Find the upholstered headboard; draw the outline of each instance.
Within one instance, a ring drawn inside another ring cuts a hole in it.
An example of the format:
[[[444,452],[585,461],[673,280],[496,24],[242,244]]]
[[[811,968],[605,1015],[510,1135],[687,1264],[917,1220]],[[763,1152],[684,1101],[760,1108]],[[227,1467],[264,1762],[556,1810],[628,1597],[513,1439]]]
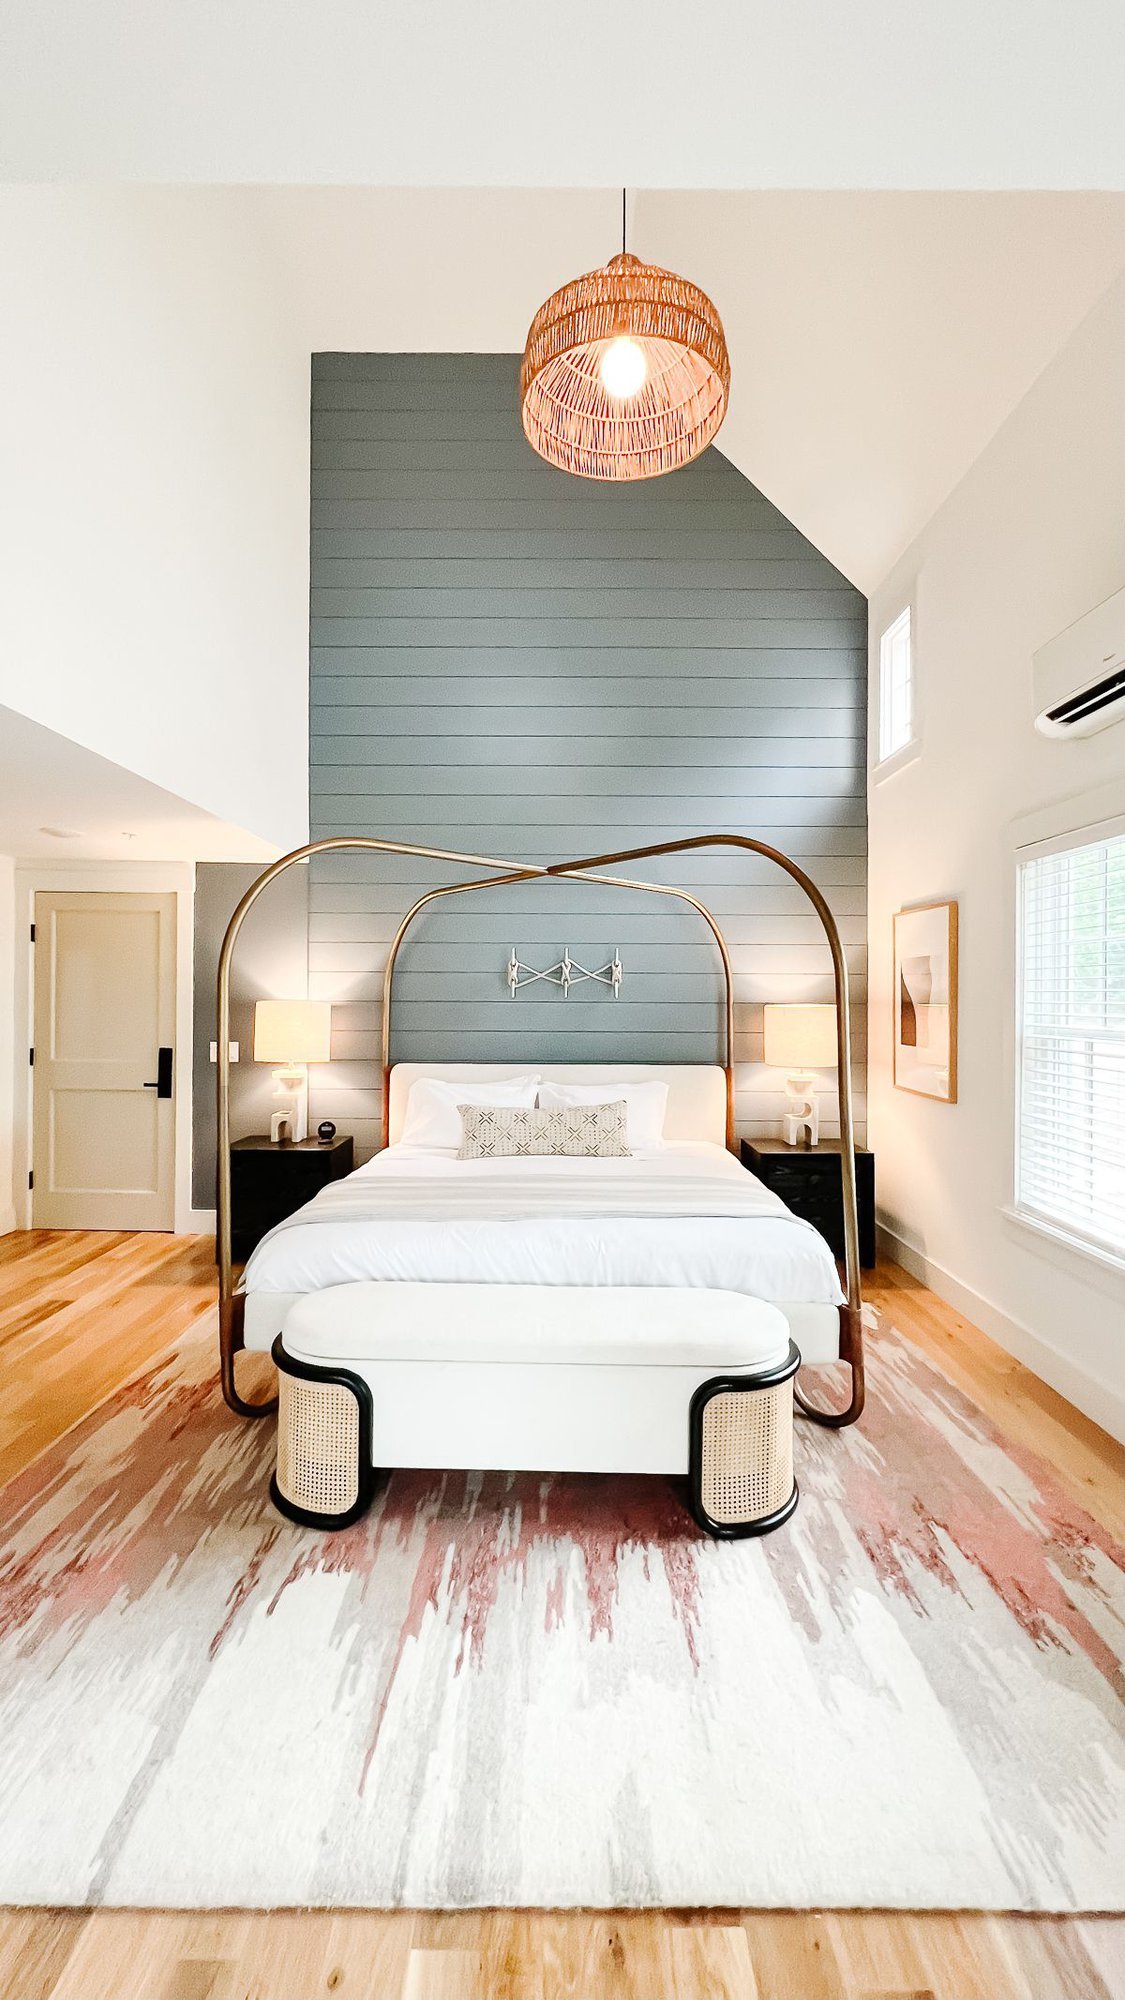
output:
[[[705,1065],[598,1064],[591,1065],[538,1063],[530,1060],[523,1063],[400,1063],[392,1066],[390,1073],[388,1140],[394,1144],[401,1134],[407,1098],[411,1084],[421,1076],[478,1083],[537,1072],[545,1081],[606,1084],[658,1080],[668,1083],[669,1093],[664,1136],[674,1140],[702,1140],[724,1145],[726,1129],[726,1077],[722,1067]]]

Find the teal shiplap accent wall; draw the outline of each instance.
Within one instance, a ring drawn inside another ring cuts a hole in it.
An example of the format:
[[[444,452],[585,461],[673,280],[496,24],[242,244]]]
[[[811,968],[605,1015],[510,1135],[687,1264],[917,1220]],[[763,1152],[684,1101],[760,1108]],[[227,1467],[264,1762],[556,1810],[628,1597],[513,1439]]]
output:
[[[755,834],[795,856],[825,892],[844,934],[857,1000],[865,1000],[866,601],[716,449],[671,477],[619,490],[549,469],[529,450],[518,422],[516,356],[326,355],[314,357],[312,434],[311,837],[359,831],[523,861],[561,859],[714,829]],[[418,920],[399,962],[394,1056],[399,1059],[713,1061],[718,1057],[721,989],[715,948],[696,914],[668,898],[552,882],[453,899]],[[401,859],[323,857],[310,870],[310,993],[334,1001],[334,1063],[312,1077],[312,1112],[355,1132],[361,1154],[379,1143],[378,1040],[381,966],[398,918],[415,895],[450,872]],[[737,1110],[742,1131],[778,1131],[784,1080],[762,1068],[762,1001],[831,999],[831,967],[816,918],[795,885],[766,861],[714,851],[643,866],[634,873],[690,888],[712,907],[730,942],[736,975]],[[504,972],[511,947],[539,967],[570,951],[588,967],[620,950],[625,974],[620,1000],[591,984],[562,997],[542,984],[510,1000]],[[858,1035],[858,1116],[863,1117],[863,1034]]]

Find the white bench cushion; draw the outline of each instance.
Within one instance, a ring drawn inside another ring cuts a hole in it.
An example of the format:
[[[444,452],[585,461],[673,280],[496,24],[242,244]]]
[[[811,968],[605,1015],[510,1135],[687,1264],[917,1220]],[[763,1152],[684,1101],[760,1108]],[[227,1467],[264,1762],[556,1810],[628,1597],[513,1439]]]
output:
[[[789,1324],[777,1306],[733,1292],[688,1288],[571,1287],[361,1282],[338,1285],[301,1297],[286,1317],[282,1344],[290,1356],[313,1363],[376,1361],[589,1364],[768,1369],[785,1361],[789,1345]]]

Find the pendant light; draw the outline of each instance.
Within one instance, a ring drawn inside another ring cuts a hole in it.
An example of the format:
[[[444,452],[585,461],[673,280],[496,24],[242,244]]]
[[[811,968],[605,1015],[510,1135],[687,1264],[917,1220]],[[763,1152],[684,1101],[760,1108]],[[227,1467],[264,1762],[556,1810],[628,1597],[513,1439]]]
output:
[[[712,441],[724,418],[729,397],[730,363],[721,320],[710,298],[695,284],[629,253],[625,244],[625,194],[622,190],[622,251],[605,266],[575,279],[552,294],[538,310],[529,328],[520,377],[521,416],[526,437],[542,458],[568,472],[595,480],[632,481],[664,474],[688,463]]]

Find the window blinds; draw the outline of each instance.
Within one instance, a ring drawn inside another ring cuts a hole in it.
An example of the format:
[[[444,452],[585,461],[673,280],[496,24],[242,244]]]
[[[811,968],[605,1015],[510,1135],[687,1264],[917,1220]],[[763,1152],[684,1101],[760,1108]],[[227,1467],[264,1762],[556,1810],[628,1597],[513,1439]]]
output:
[[[1017,1195],[1018,1206],[1079,1238],[1125,1256],[1125,834],[1030,859],[1020,869],[1020,991],[1018,1065],[1019,1088]]]

